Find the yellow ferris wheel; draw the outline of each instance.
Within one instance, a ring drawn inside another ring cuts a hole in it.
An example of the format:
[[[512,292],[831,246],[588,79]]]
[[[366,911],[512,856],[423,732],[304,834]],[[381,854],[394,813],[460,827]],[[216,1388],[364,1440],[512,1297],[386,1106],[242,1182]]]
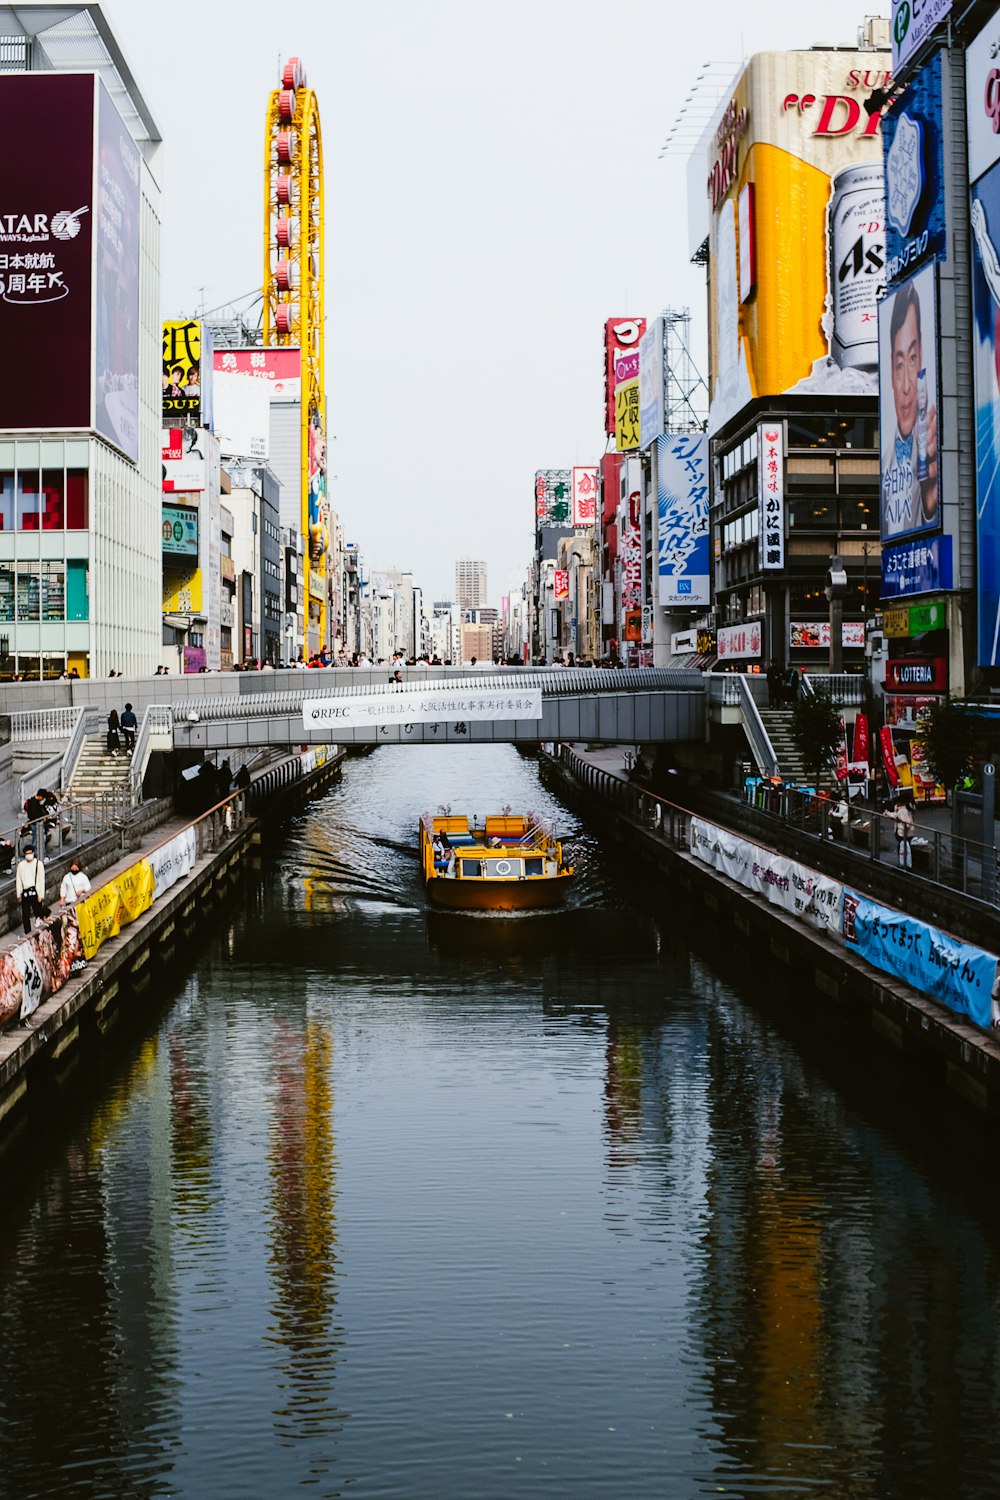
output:
[[[264,227],[263,344],[272,347],[299,347],[301,351],[301,531],[304,541],[305,631],[309,655],[327,646],[327,564],[330,534],[330,510],[327,489],[327,447],[324,383],[323,239],[324,229],[322,138],[318,105],[299,58],[293,57],[283,67],[281,86],[271,92],[267,109],[264,150]]]

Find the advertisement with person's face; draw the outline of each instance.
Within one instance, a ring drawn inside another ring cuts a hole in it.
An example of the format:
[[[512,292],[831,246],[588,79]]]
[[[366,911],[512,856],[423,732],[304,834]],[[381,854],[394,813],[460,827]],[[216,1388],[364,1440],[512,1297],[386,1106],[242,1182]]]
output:
[[[879,304],[879,403],[881,446],[881,535],[884,540],[940,527],[940,504],[938,468],[936,270],[928,266]]]

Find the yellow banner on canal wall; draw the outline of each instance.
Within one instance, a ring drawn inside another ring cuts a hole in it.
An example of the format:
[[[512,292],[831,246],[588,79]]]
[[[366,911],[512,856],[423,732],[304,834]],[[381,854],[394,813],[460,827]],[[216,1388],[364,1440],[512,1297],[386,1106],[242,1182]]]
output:
[[[103,942],[119,933],[122,927],[132,922],[152,905],[155,879],[151,865],[147,859],[143,859],[76,905],[76,912],[84,954],[88,961],[96,954]]]

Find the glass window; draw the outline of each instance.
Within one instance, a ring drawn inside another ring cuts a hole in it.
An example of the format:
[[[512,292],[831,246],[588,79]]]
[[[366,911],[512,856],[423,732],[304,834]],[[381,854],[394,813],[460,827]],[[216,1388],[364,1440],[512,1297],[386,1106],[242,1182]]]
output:
[[[14,530],[15,507],[14,503],[15,489],[15,476],[12,470],[0,471],[0,530],[9,531]]]
[[[63,530],[65,525],[64,486],[64,471],[60,469],[43,471],[42,478],[43,503],[42,516],[42,530]]]
[[[836,529],[837,522],[836,502],[827,497],[816,496],[811,498],[795,498],[787,501],[789,527],[801,529],[810,527],[832,531]]]
[[[16,659],[18,675],[25,680],[38,680],[40,676],[41,664],[39,656],[19,653]]]
[[[17,561],[17,616],[20,621],[39,621],[39,564]]]
[[[89,517],[88,494],[88,471],[84,469],[69,469],[66,475],[66,525],[68,529],[87,530]]]
[[[12,566],[8,564],[0,564],[0,622],[10,622],[14,620],[14,574]]]
[[[88,562],[84,560],[70,560],[67,565],[66,588],[66,618],[71,621],[85,621],[89,619],[89,589]]]
[[[39,524],[40,494],[38,472],[19,469],[17,475],[17,530],[38,530]]]
[[[814,614],[818,611],[827,612],[829,606],[824,593],[825,579],[816,578],[812,580],[792,580],[789,587],[789,606],[793,617],[803,614]]]
[[[877,494],[870,498],[842,496],[840,501],[841,525],[842,530],[862,530],[877,531],[879,527],[879,508]]]
[[[66,656],[54,653],[43,653],[42,662],[42,675],[45,680],[58,680],[66,670]]]
[[[48,621],[61,621],[65,619],[65,577],[64,566],[61,561],[46,561],[41,564],[42,575],[42,619]]]

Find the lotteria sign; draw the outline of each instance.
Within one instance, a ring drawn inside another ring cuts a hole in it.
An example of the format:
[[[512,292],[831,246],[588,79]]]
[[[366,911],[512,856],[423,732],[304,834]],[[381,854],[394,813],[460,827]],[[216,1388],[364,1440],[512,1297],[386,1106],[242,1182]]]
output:
[[[888,691],[911,692],[918,690],[936,692],[944,691],[947,685],[947,661],[943,658],[923,659],[904,658],[887,661],[885,687]]]

